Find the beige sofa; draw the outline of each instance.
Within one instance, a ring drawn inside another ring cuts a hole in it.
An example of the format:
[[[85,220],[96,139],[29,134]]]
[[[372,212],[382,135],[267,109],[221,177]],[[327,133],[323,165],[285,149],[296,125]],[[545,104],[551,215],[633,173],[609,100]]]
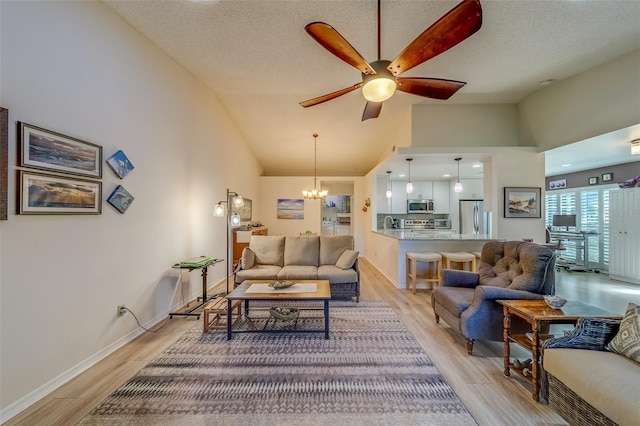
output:
[[[640,418],[640,364],[627,357],[609,350],[607,343],[617,334],[620,321],[600,319],[581,318],[573,332],[561,337],[545,341],[543,345],[543,367],[546,378],[547,389],[543,388],[542,399],[548,399],[549,405],[572,425],[637,425]]]
[[[242,258],[235,271],[235,280],[236,285],[248,280],[274,280],[317,279],[329,281],[333,299],[354,299],[359,302],[360,289],[359,276],[357,260],[358,252],[353,251],[354,243],[353,236],[252,236],[249,245],[243,252]]]

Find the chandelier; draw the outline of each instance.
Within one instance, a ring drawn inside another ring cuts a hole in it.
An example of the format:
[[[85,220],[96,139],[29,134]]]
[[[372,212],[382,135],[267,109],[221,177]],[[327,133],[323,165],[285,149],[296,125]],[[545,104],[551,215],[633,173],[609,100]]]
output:
[[[302,192],[304,199],[322,199],[326,197],[329,191],[325,190],[318,190],[316,185],[317,177],[317,140],[318,134],[313,134],[314,140],[314,183],[313,190],[307,191],[309,190],[303,190]]]

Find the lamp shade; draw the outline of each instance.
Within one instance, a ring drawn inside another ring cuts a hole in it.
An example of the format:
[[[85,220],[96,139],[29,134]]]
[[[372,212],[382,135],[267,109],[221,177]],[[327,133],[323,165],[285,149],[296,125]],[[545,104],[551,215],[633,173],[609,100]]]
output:
[[[225,214],[225,206],[221,203],[223,202],[220,202],[216,204],[214,208],[214,216],[217,217],[223,217]]]
[[[457,194],[458,193],[462,192],[463,188],[462,183],[459,181],[457,181],[454,186],[454,190]]]
[[[386,198],[392,198],[392,191],[391,189],[387,189],[386,192]]]
[[[362,88],[363,95],[365,99],[371,102],[382,102],[392,97],[396,90],[396,81],[390,78],[382,77],[374,78],[368,81]]]
[[[241,195],[236,194],[233,198],[232,201],[234,206],[239,207],[245,206],[244,205],[244,201]]]
[[[231,224],[235,226],[236,226],[240,225],[241,219],[240,221],[240,217],[237,213],[233,213],[231,217]]]
[[[412,182],[408,181],[406,185],[406,190],[407,194],[411,194],[413,191],[414,187],[412,183]]]

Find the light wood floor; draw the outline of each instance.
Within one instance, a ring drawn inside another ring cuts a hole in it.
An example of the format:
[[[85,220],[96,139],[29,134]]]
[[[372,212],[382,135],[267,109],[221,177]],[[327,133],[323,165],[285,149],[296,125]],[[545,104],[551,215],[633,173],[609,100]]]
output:
[[[419,290],[414,296],[409,290],[398,290],[366,260],[360,260],[362,300],[386,300],[406,325],[480,425],[562,425],[567,424],[546,405],[537,403],[531,399],[529,387],[518,377],[505,378],[502,372],[502,342],[476,342],[473,356],[467,356],[463,338],[453,331],[443,322],[437,325],[431,308],[429,290]],[[6,425],[73,425],[194,324],[195,318],[176,317],[157,333],[145,333],[6,423]],[[611,281],[603,274],[559,271],[557,275],[557,293],[569,299],[578,300],[613,311],[623,313],[629,301],[640,304],[640,286]],[[514,356],[525,358],[527,354],[516,350]],[[222,291],[222,286],[213,290]]]

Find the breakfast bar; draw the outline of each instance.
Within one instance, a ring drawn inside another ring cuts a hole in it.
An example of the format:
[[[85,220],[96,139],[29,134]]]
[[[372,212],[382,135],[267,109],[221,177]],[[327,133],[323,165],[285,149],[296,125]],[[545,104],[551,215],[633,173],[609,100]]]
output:
[[[383,274],[399,288],[407,288],[406,277],[406,252],[474,252],[481,251],[483,245],[489,241],[501,241],[485,234],[459,234],[448,231],[426,230],[389,229],[383,230],[371,231],[371,240],[373,254],[370,258],[372,262]]]

